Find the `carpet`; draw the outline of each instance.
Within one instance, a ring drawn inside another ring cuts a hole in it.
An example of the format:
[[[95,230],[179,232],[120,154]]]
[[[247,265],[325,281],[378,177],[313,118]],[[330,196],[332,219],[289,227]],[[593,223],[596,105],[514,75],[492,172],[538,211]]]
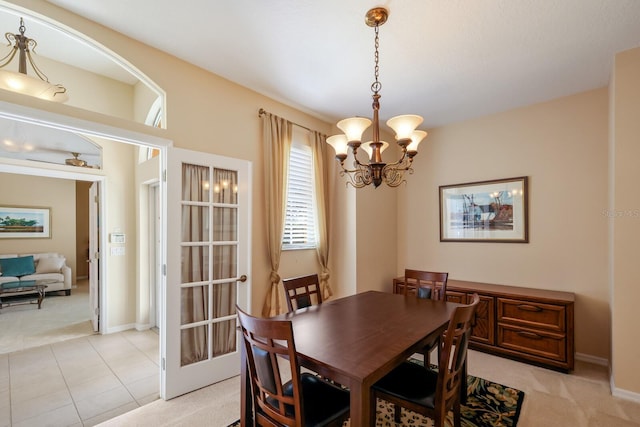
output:
[[[461,405],[462,427],[515,427],[519,418],[525,392],[486,380],[469,374],[467,385],[468,396],[466,405]],[[402,421],[399,425],[393,421],[393,406],[385,401],[378,399],[377,408],[376,427],[420,426],[433,427],[433,421],[416,413],[402,408]],[[447,426],[453,426],[452,412],[445,421]],[[227,427],[239,426],[241,422],[237,421]],[[346,422],[343,427],[348,427],[350,422]],[[418,363],[422,361],[414,360]]]

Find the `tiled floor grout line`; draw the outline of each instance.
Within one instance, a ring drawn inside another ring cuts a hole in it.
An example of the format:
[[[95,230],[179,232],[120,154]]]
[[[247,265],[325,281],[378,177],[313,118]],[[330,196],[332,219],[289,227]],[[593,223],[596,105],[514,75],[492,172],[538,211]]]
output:
[[[112,367],[100,352],[94,345],[88,337],[87,339],[88,343],[97,354],[100,358],[105,364],[132,399],[139,407],[141,405],[138,401],[117,373],[113,369]],[[79,413],[79,417],[84,427],[86,425],[86,421],[81,418]],[[103,414],[98,414],[91,418],[94,418]],[[115,408],[109,409],[111,410]]]
[[[66,377],[65,376],[61,366],[60,365],[60,360],[59,360],[55,351],[53,347],[53,345],[49,345],[51,351],[56,362],[56,364],[59,370],[68,392],[77,414],[78,414],[78,418],[81,420],[79,411],[77,407],[77,405],[73,396]]]

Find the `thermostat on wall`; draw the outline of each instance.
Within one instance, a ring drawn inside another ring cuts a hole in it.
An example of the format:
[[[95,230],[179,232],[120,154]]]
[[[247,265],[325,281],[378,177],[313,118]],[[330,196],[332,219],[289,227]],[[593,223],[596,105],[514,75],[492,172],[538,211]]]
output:
[[[113,243],[125,243],[125,234],[123,233],[111,233],[110,236],[110,242]]]

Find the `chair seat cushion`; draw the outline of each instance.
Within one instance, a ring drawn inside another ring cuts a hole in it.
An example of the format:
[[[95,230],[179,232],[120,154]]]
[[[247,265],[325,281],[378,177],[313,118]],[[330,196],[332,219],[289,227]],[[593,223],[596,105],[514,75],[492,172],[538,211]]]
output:
[[[436,390],[438,373],[415,363],[409,362],[404,362],[372,386],[373,388],[384,393],[430,408],[434,408]]]
[[[348,414],[350,407],[350,396],[349,392],[312,374],[306,373],[301,373],[301,381],[305,421],[305,426],[311,427],[324,426],[338,420]],[[289,395],[293,395],[293,387],[291,382],[285,384],[285,394]]]

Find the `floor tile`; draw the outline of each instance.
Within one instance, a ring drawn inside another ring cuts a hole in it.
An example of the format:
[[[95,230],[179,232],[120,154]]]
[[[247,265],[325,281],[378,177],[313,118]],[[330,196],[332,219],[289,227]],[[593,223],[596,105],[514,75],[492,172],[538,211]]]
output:
[[[122,384],[114,374],[110,373],[107,375],[95,378],[91,378],[86,381],[79,383],[69,383],[68,386],[72,397],[75,402],[88,399],[122,386]]]
[[[137,404],[134,399],[125,387],[121,385],[115,388],[79,401],[76,401],[76,406],[81,419],[86,420],[96,417],[104,413],[123,406],[132,402]]]
[[[159,374],[155,373],[156,374],[135,381],[130,383],[126,383],[125,386],[136,400],[139,401],[139,400],[154,394],[158,397],[160,379]]]
[[[57,391],[36,397],[32,399],[15,401],[17,400],[12,399],[12,422],[15,423],[23,421],[46,413],[51,412],[69,405],[73,405],[73,402],[67,389]]]
[[[77,426],[82,424],[74,405],[71,404],[23,420],[19,422],[14,423],[12,427],[40,427],[49,426],[56,427]]]

